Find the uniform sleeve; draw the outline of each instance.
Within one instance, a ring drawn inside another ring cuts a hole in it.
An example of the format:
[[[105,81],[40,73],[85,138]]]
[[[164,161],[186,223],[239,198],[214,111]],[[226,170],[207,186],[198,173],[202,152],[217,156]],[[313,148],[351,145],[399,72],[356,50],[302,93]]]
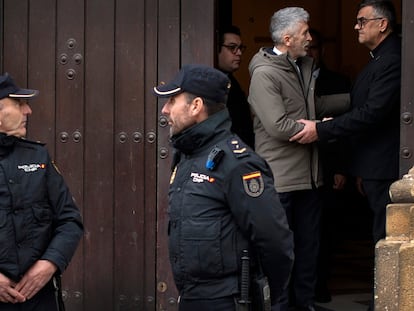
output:
[[[248,100],[254,113],[260,120],[267,133],[271,136],[279,139],[288,141],[290,137],[300,131],[304,126],[296,122],[296,120],[289,118],[281,95],[280,82],[274,79],[273,75],[263,70],[256,69],[251,78]]]
[[[226,191],[230,208],[238,225],[248,239],[258,255],[261,262],[264,273],[268,278],[271,290],[271,295],[273,304],[278,299],[288,282],[293,261],[293,236],[288,227],[286,216],[274,187],[273,178],[270,169],[264,161],[250,162],[241,164],[230,174]]]
[[[80,212],[63,178],[49,159],[48,163],[47,180],[48,200],[54,212],[54,227],[51,241],[47,249],[43,255],[42,259],[48,260],[54,263],[58,267],[60,274],[66,269],[75,252],[83,233],[83,226]]]

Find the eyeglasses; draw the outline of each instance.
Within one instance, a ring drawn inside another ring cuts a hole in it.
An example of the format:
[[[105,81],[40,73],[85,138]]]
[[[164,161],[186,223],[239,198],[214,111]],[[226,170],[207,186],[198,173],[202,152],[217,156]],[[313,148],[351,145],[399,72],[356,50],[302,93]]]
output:
[[[356,23],[361,29],[370,21],[383,19],[383,17],[369,18],[361,17],[356,19]]]
[[[236,54],[238,50],[240,50],[242,54],[246,49],[247,47],[244,45],[238,45],[234,44],[228,45],[222,44],[222,46],[226,48],[234,54]]]

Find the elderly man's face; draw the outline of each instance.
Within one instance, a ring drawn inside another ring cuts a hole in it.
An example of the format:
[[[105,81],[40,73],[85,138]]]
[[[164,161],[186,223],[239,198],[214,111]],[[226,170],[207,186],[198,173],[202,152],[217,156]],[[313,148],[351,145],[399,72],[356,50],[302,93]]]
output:
[[[188,103],[186,95],[182,93],[175,96],[169,98],[162,108],[162,113],[168,117],[170,128],[170,136],[172,136],[180,133],[184,130],[188,128],[196,123],[195,117],[191,114],[191,107],[192,103]]]
[[[21,137],[25,137],[26,135],[27,118],[32,112],[31,108],[25,101],[21,100],[21,101],[9,98],[4,98],[0,100],[0,132],[12,136]]]

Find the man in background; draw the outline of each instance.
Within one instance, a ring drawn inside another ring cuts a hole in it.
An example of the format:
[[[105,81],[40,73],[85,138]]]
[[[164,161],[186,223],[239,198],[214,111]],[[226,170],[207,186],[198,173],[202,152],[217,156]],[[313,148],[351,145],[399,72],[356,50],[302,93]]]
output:
[[[217,67],[220,70],[228,76],[231,82],[231,88],[228,95],[227,105],[232,123],[231,130],[236,134],[248,145],[254,150],[254,138],[253,123],[249,105],[245,94],[237,80],[233,75],[240,67],[242,59],[242,55],[246,48],[246,46],[242,44],[240,29],[235,26],[227,26],[219,30],[218,44]]]
[[[317,274],[317,281],[315,293],[315,298],[317,302],[325,303],[331,301],[331,296],[328,284],[331,267],[331,256],[334,245],[338,244],[339,234],[339,218],[346,202],[344,191],[347,179],[346,174],[346,150],[344,142],[340,140],[334,140],[318,144],[323,169],[324,181],[324,185],[321,190],[322,196],[321,235]],[[329,69],[324,62],[324,39],[320,32],[315,29],[311,28],[310,32],[312,39],[308,47],[308,55],[314,59],[315,63],[315,67],[313,74],[316,78],[315,96],[316,100],[315,106],[317,119],[321,120],[325,117],[333,117],[345,112],[349,109],[349,103],[350,79],[344,75]],[[340,109],[333,107],[336,103],[332,98],[333,96],[346,98],[346,105],[342,105]]]

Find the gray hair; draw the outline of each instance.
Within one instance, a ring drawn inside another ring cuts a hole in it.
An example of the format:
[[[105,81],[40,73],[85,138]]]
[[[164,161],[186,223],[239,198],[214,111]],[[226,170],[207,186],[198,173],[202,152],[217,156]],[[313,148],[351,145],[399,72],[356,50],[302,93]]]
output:
[[[391,30],[395,30],[396,28],[396,13],[395,8],[392,2],[393,1],[381,0],[363,0],[359,5],[359,9],[362,9],[364,7],[370,6],[373,8],[373,12],[375,17],[383,17],[387,19],[390,25]]]
[[[270,31],[273,42],[277,44],[282,42],[283,37],[286,33],[290,34],[294,34],[298,27],[298,23],[303,22],[308,22],[310,17],[308,12],[302,8],[298,7],[288,7],[283,9],[276,11],[273,15],[271,19],[270,26]]]

